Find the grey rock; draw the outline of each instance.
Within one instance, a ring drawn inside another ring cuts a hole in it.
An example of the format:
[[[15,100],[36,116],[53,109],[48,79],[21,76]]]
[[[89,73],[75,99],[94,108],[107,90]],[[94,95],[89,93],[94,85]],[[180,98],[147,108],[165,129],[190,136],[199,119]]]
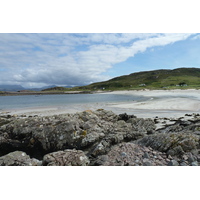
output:
[[[143,138],[138,140],[137,143],[145,146],[149,146],[152,148],[161,152],[165,152],[173,156],[180,156],[185,152],[189,152],[198,148],[199,144],[199,136],[195,135],[191,133],[190,134],[186,133],[157,133],[159,134],[155,134],[143,137]]]
[[[198,153],[197,157],[197,161],[200,162],[200,155]]]
[[[180,165],[181,166],[187,166],[189,165],[185,162],[181,162]]]
[[[150,158],[149,154],[147,153],[149,152],[145,152],[143,156],[145,158]]]
[[[195,158],[191,153],[188,158],[188,162],[191,163],[192,163],[197,160]]]
[[[143,166],[152,166],[152,164],[151,160],[144,158],[143,161]]]
[[[191,166],[198,166],[198,162],[196,161],[195,161],[191,163]]]
[[[33,158],[34,159],[29,158],[31,157],[29,156],[24,152],[20,151],[16,151],[11,153],[10,153],[4,156],[0,157],[0,166],[41,166],[42,162],[38,160]]]
[[[108,142],[104,140],[102,141],[94,147],[94,148],[91,153],[91,155],[97,157],[95,156],[101,155],[107,152],[111,145],[110,142]]]
[[[72,114],[59,115],[42,117],[36,116],[29,118],[14,118],[8,120],[4,125],[0,127],[0,152],[9,153],[10,149],[14,150],[23,149],[26,151],[36,152],[43,152],[43,154],[60,150],[76,148],[82,150],[86,149],[89,152],[100,144],[107,143],[104,149],[101,153],[107,151],[109,147],[113,144],[119,143],[125,140],[135,140],[144,136],[150,130],[149,123],[153,126],[153,122],[150,120],[139,119],[130,123],[127,123],[123,120],[119,120],[119,117],[111,111],[101,110],[95,111],[88,111]],[[36,155],[30,155],[34,157]]]
[[[119,120],[123,120],[126,121],[132,118],[138,118],[136,116],[132,115],[127,115],[127,113],[122,113],[124,114],[119,114]]]
[[[168,164],[168,166],[179,166],[179,163],[175,160],[171,160]]]
[[[111,127],[113,130],[113,123],[117,122],[118,116],[110,111],[105,111],[103,110],[94,112],[90,111],[73,114],[60,115],[56,116],[42,117],[35,116],[35,117],[23,119],[16,119],[0,127],[0,152],[5,151],[9,152],[10,149],[19,149],[17,148],[26,149],[39,149],[38,151],[42,152],[46,152],[59,150],[63,150],[67,148],[75,148],[80,149],[85,148],[93,143],[97,142],[105,136],[105,134],[109,134]],[[8,135],[5,137],[5,133]],[[5,149],[1,149],[2,146]]]
[[[189,121],[180,121],[180,123],[179,121],[180,125],[187,126],[187,125],[191,125],[191,122]]]
[[[9,123],[10,123],[10,120],[2,117],[0,117],[0,127]]]
[[[100,166],[105,164],[103,163],[107,163],[109,159],[110,158],[106,155],[102,155],[98,157],[95,161],[93,165]]]
[[[145,134],[152,134],[154,133],[156,128],[155,123],[152,119],[148,118],[147,119],[139,118],[132,118],[128,120],[127,123],[131,123],[133,128],[135,129],[135,131],[143,132]]]
[[[168,159],[172,159],[174,158],[170,155],[168,155]]]
[[[122,152],[121,155],[122,157],[126,157],[128,155],[124,152]]]
[[[101,155],[96,158],[97,159],[93,161],[92,165],[112,166],[150,166],[161,165],[165,165],[167,164],[164,158],[161,160],[159,164],[155,163],[157,162],[157,159],[152,157],[153,158],[145,158],[143,157],[144,153],[145,152],[147,147],[144,147],[137,144],[131,143],[130,142],[126,143],[122,142],[124,143],[117,144],[111,147],[110,151],[106,154],[106,159],[103,160],[103,159],[105,155]],[[156,155],[160,155],[158,151]]]
[[[125,114],[117,115],[110,111],[100,109],[96,111],[88,110],[80,113],[48,116],[45,117],[35,116],[30,117],[26,116],[0,116],[0,157],[17,150],[21,150],[28,153],[33,158],[42,159],[44,155],[53,152],[49,157],[50,161],[44,161],[45,165],[63,165],[68,164],[60,158],[66,158],[64,151],[71,149],[82,150],[88,157],[93,165],[151,165],[167,165],[171,160],[175,160],[181,164],[185,162],[187,165],[200,160],[200,137],[199,133],[200,121],[200,116],[192,115],[177,119],[159,118],[153,119],[144,119]],[[160,129],[156,128],[155,123],[165,125]],[[55,153],[55,160],[51,160]]]
[[[177,156],[178,155],[179,156],[184,154],[184,152],[181,146],[179,145],[175,147],[172,147],[172,149],[168,150],[167,153],[172,156]]]
[[[188,160],[188,155],[184,154],[186,155],[184,155],[181,157],[185,160]]]
[[[88,158],[84,153],[83,151],[77,150],[71,150],[67,149],[67,150],[50,153],[44,156],[43,161],[43,165],[48,166],[85,166],[89,165],[90,162]]]

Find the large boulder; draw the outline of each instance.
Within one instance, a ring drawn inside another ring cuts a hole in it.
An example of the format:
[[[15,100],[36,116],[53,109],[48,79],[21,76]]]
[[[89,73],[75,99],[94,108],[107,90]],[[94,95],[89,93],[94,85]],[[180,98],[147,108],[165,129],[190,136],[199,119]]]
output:
[[[179,157],[185,153],[186,152],[194,151],[198,149],[199,147],[200,137],[197,135],[190,133],[159,133],[157,134],[146,136],[141,139],[137,141],[138,144],[150,147],[161,152],[165,152],[170,155]]]
[[[11,119],[10,121],[7,117],[0,117],[0,127],[6,124],[10,123]]]
[[[0,166],[41,166],[42,162],[38,160],[33,158],[34,159],[29,158],[31,157],[29,156],[24,152],[20,151],[14,151],[16,152],[12,152],[4,156],[0,157]]]
[[[158,132],[162,133],[166,133],[183,132],[192,133],[198,135],[200,135],[200,118],[198,114],[192,114],[190,115],[186,115],[177,119],[166,119],[168,118],[160,119],[155,119],[156,124],[157,123],[159,122],[163,124],[163,125]]]
[[[48,166],[85,166],[89,165],[90,162],[88,158],[84,153],[83,151],[72,149],[74,150],[71,150],[67,149],[67,150],[50,153],[44,156],[43,161],[43,165]]]
[[[148,134],[150,134],[154,133],[155,129],[155,125],[153,121],[154,120],[149,119],[135,118],[131,118],[125,122],[124,120],[120,120],[115,122],[110,128],[105,135],[99,142],[94,144],[92,148],[90,150],[89,154],[96,157],[98,155],[104,154],[109,151],[111,146],[118,143],[132,141],[142,138]]]
[[[86,151],[94,156],[104,153],[109,150],[111,145],[126,141],[136,140],[143,137],[148,134],[152,134],[155,130],[155,125],[153,120],[128,117],[128,120],[120,120],[119,116],[110,111],[100,109],[96,111],[90,111],[90,110],[78,113],[52,116],[40,117],[37,116],[29,118],[17,118],[8,123],[1,126],[0,129],[0,148],[1,156],[13,151],[20,150],[25,152],[33,157],[40,159],[47,153],[68,149],[73,149],[73,148]],[[102,151],[98,148],[103,145]]]
[[[170,160],[167,159],[167,155],[164,153],[160,153],[162,152],[155,151],[149,147],[140,146],[140,145],[128,142],[129,143],[123,143],[112,146],[110,150],[107,154],[98,156],[93,162],[92,165],[111,166],[153,166],[160,165],[158,166],[166,165]]]

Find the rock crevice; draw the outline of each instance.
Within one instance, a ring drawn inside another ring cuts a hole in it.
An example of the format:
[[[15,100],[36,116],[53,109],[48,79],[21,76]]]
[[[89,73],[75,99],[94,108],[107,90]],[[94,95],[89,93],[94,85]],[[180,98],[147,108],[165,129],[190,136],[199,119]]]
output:
[[[200,116],[194,114],[190,116],[187,115],[182,118],[177,119],[157,118],[153,119],[137,118],[137,116],[124,114],[117,115],[110,111],[100,109],[96,111],[86,111],[78,113],[42,117],[36,116],[32,117],[24,116],[0,116],[0,165],[30,165],[108,165],[142,165],[146,166],[151,165],[192,165],[194,166],[199,165],[200,158],[199,154],[200,150]],[[27,156],[22,158],[22,154]]]

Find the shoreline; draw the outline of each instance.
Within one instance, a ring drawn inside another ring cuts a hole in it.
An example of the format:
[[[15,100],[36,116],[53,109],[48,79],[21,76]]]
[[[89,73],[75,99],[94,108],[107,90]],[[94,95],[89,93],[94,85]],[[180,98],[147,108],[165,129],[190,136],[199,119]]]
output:
[[[120,102],[102,103],[85,103],[75,104],[63,106],[54,106],[40,107],[30,108],[16,109],[2,110],[0,114],[21,115],[38,115],[43,116],[64,114],[71,113],[81,112],[85,110],[90,110],[94,111],[100,109],[110,110],[117,114],[125,113],[130,114],[136,115],[137,117],[148,118],[153,118],[157,116],[160,117],[180,117],[186,114],[199,113],[200,109],[200,90],[193,89],[183,90],[178,89],[176,90],[143,90],[137,91],[129,90],[123,91],[101,92],[104,94],[111,94],[142,96],[147,97],[150,99],[143,101]]]
[[[52,92],[40,92],[42,91],[34,92],[36,91],[30,92],[32,91],[28,92],[24,92],[22,91],[16,92],[0,92],[0,96],[13,96],[28,95],[37,95],[35,96],[40,95],[60,95],[75,94],[88,94],[103,93],[112,92],[110,91],[104,91],[98,90],[100,91],[62,91],[58,92],[60,91]]]
[[[88,91],[57,91],[53,92],[31,91],[26,91],[10,92],[6,92],[0,91],[0,96],[11,96],[28,95],[57,95],[74,94],[89,94],[104,93],[104,94],[108,93],[121,94],[125,94],[130,92],[136,94],[134,95],[141,94],[152,92],[156,92],[160,93],[165,92],[173,92],[171,93],[178,91],[178,92],[183,91],[181,92],[190,91],[200,91],[199,89],[170,89],[172,90],[164,89],[166,90],[160,89],[155,90],[147,89],[142,89],[140,90],[117,90],[111,91],[113,90],[104,91],[106,90]]]
[[[199,149],[200,137],[199,124],[200,118],[200,114],[185,115],[185,117],[176,119],[160,118],[150,119],[138,118],[134,115],[121,114],[117,115],[110,111],[98,109],[94,112],[88,111],[71,114],[44,117],[38,116],[6,116],[1,118],[0,131],[1,129],[0,152],[0,166],[95,166],[200,166],[200,147]]]

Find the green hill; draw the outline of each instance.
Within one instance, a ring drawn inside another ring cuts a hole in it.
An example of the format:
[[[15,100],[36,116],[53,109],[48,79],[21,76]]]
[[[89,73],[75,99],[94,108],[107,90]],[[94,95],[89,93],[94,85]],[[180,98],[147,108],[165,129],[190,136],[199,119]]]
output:
[[[200,68],[177,68],[179,69],[169,70],[161,70],[147,71],[135,73],[128,75],[117,77],[107,81],[95,83],[85,86],[73,88],[73,89],[80,90],[114,90],[135,89],[166,89],[164,88],[171,89],[176,89],[180,88],[185,89],[193,88],[200,89]]]
[[[65,91],[68,89],[64,87],[56,87],[58,86],[50,88],[44,89],[43,88],[42,92],[48,92],[61,91]]]

